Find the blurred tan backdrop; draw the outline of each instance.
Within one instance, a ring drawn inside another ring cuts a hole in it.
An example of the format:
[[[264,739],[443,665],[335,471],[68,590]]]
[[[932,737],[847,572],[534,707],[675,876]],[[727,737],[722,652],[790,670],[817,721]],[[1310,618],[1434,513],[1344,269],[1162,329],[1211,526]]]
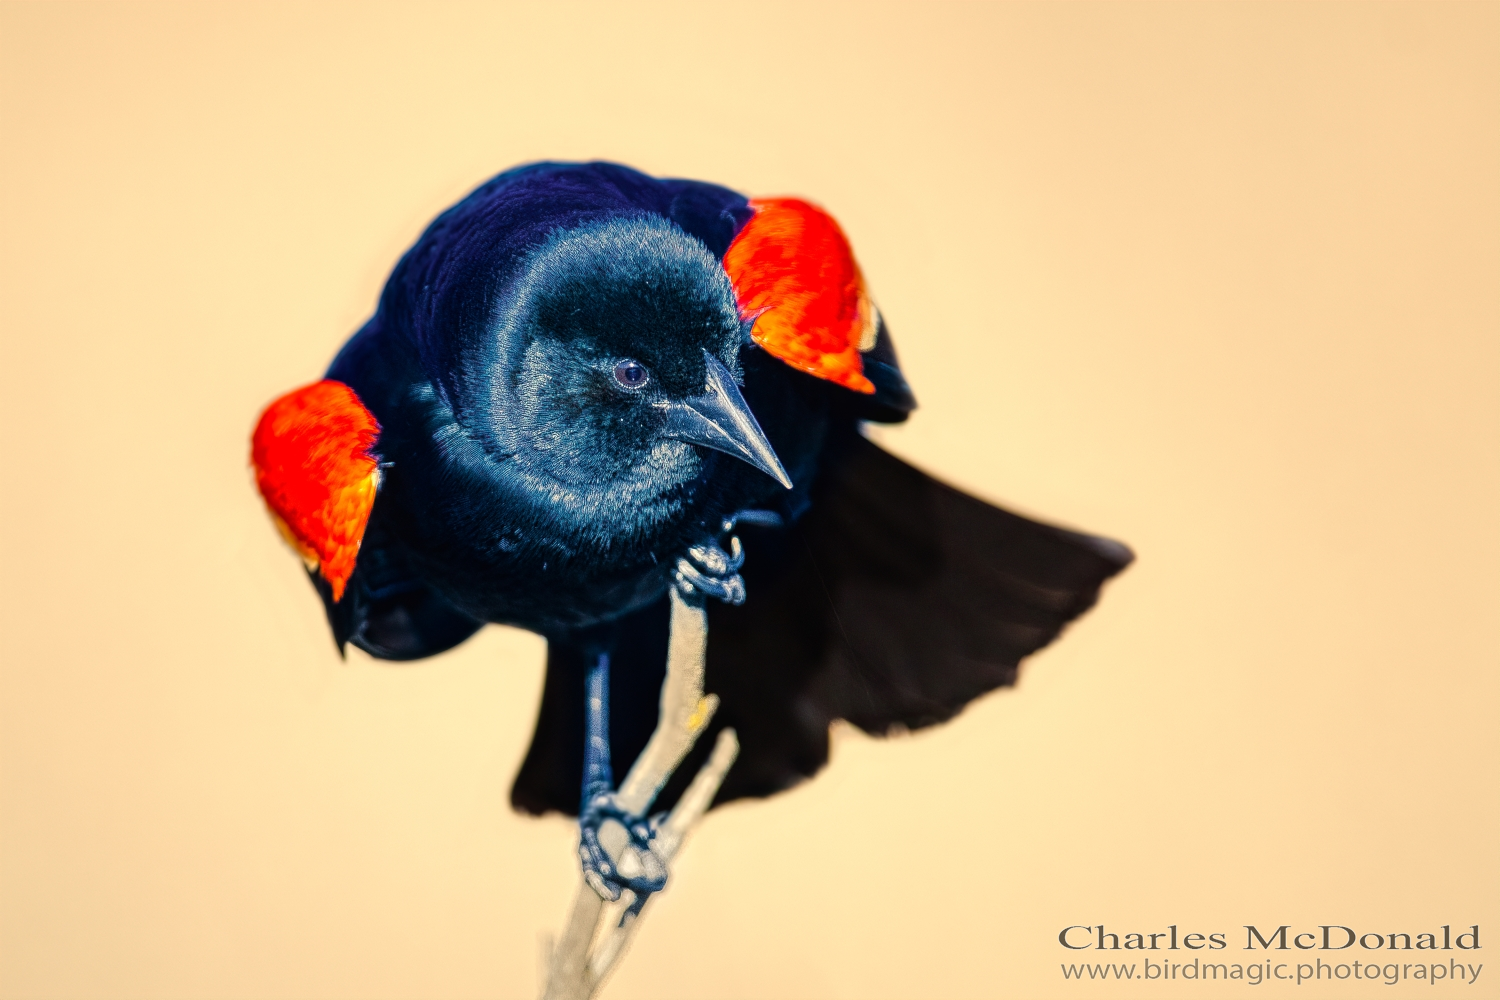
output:
[[[169,6],[36,4],[0,7],[3,392],[0,768],[0,994],[8,998],[532,998],[543,935],[559,930],[576,876],[570,822],[513,816],[505,802],[540,692],[542,640],[495,627],[443,658],[404,667],[336,656],[311,587],[265,517],[247,473],[247,436],[261,405],[313,378],[371,310],[387,270],[433,215],[499,169],[535,158],[606,158],[762,194],[801,193],[829,206],[851,235],[924,407],[886,446],[992,501],[1130,542],[1140,557],[1091,614],[1026,668],[1019,689],[985,698],[944,728],[886,742],[840,732],[830,769],[793,793],[711,814],[606,995],[627,998],[951,998],[1145,995],[1141,985],[1062,982],[1062,926],[1226,931],[1237,950],[1246,923],[1421,931],[1448,924],[1500,934],[1496,850],[1500,635],[1500,7],[1472,6]],[[1366,995],[1375,984],[1349,982],[1296,995]],[[1156,996],[1216,994],[1182,982]]]

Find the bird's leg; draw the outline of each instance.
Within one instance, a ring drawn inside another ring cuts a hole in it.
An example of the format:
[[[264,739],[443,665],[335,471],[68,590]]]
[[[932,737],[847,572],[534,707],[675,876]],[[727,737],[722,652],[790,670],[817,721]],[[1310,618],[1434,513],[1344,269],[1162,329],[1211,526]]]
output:
[[[584,880],[600,897],[618,901],[623,890],[630,890],[639,904],[664,886],[667,874],[665,863],[653,847],[654,828],[644,819],[644,808],[633,810],[614,791],[609,739],[609,654],[600,654],[586,681],[586,738],[584,783],[579,815],[580,835],[579,853]]]
[[[618,789],[613,792],[608,730],[608,657],[601,655],[587,677],[585,775],[580,814],[580,855],[585,886],[575,900],[563,938],[549,957],[545,1000],[588,1000],[619,958],[637,925],[635,917],[666,881],[667,865],[688,831],[706,809],[736,756],[739,745],[732,729],[721,732],[714,751],[669,817],[644,820],[649,808],[710,721],[718,705],[717,696],[703,693],[707,637],[706,595],[740,603],[744,598],[744,584],[737,571],[743,557],[738,538],[729,538],[727,551],[715,543],[693,547],[677,566],[669,596],[671,614],[667,668],[661,696],[657,727]],[[724,532],[731,532],[734,522],[725,522]],[[619,904],[607,908],[604,899]],[[601,914],[607,929],[601,933]]]
[[[706,632],[705,597],[709,595],[735,604],[743,602],[746,588],[738,572],[744,557],[738,538],[730,534],[726,549],[714,542],[692,546],[676,566],[672,591],[672,633],[669,646],[668,676],[664,682],[658,727],[621,789],[614,789],[609,742],[609,655],[600,654],[586,681],[586,739],[584,784],[579,814],[580,830],[579,856],[585,881],[602,898],[615,902],[626,889],[633,895],[632,910],[637,912],[651,894],[664,887],[668,873],[665,860],[652,844],[656,826],[645,814],[714,711],[717,699],[703,697],[702,686]],[[725,522],[725,532],[732,530],[733,522]]]

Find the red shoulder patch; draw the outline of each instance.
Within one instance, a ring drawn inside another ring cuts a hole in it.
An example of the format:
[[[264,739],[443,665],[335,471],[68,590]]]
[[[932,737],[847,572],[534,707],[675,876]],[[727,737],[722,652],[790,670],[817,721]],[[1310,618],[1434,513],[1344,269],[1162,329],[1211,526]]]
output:
[[[369,453],[381,428],[348,385],[326,379],[294,391],[276,400],[264,411],[253,434],[251,459],[259,489],[282,535],[330,584],[335,602],[340,600],[354,568],[358,550],[372,509],[379,480],[378,461]]]
[[[860,351],[873,347],[877,317],[846,236],[833,218],[819,207],[795,198],[751,199],[755,214],[742,228],[724,255],[724,267],[734,287],[742,315],[756,318],[751,337],[767,352],[798,369],[864,394],[873,394],[876,388],[863,373]]]

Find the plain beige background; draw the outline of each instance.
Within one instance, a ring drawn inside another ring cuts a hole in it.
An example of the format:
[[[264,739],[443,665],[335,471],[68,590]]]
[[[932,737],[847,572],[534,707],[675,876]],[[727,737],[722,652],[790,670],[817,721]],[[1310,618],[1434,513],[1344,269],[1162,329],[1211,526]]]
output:
[[[1412,931],[1481,923],[1490,953],[1500,929],[1497,799],[1500,686],[1500,9],[1493,5],[1177,6],[44,6],[0,7],[3,392],[0,768],[0,994],[8,998],[532,998],[543,936],[559,929],[576,876],[570,823],[514,816],[505,799],[536,709],[543,645],[535,636],[492,627],[450,655],[407,667],[336,657],[312,589],[266,519],[247,475],[247,435],[262,404],[313,378],[366,316],[392,263],[433,215],[499,169],[534,158],[612,158],[654,172],[821,200],[850,233],[924,407],[886,446],[990,500],[1130,542],[1141,558],[1084,621],[1027,666],[1019,689],[982,699],[947,727],[885,742],[839,731],[830,768],[789,795],[714,812],[691,843],[607,997],[852,998],[1147,996],[1141,984],[1063,983],[1057,931],[1069,924],[1242,933],[1245,923]],[[1301,996],[1496,995],[1500,966],[1475,986],[1261,986]],[[1180,983],[1154,996],[1239,995]]]

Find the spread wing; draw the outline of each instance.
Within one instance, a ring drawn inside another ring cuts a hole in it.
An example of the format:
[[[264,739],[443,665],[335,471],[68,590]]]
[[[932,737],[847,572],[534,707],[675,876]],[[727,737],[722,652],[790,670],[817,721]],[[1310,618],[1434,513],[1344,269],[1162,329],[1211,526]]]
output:
[[[359,548],[373,507],[380,476],[378,462],[371,452],[381,428],[350,387],[334,380],[324,380],[296,390],[274,401],[263,413],[253,434],[251,459],[259,489],[278,528],[289,543],[329,585],[334,603],[339,601],[354,570]]]
[[[1102,585],[1134,558],[1120,543],[1042,524],[984,503],[935,480],[848,430],[831,447],[808,514],[789,529],[741,525],[748,599],[739,608],[711,601],[706,687],[722,698],[712,728],[736,727],[742,751],[715,801],[773,794],[813,774],[828,760],[828,723],[841,718],[875,734],[942,723],[980,694],[1014,682],[1021,659],[1051,642],[1069,622],[1092,606]],[[548,676],[536,737],[511,796],[518,809],[576,811],[581,774],[583,729],[582,657],[565,638],[549,642]],[[658,606],[622,622],[616,649],[629,665],[610,684],[637,708],[610,726],[616,770],[623,774],[654,724],[665,646],[666,611]],[[667,808],[680,794],[713,744],[713,732],[705,734],[664,791],[657,808]]]
[[[771,794],[815,773],[828,759],[827,724],[840,717],[877,736],[899,727],[913,729],[947,721],[978,695],[1014,683],[1021,660],[1054,640],[1068,623],[1094,605],[1102,585],[1134,558],[1124,545],[1030,520],[968,496],[917,470],[853,433],[834,447],[808,514],[787,532],[745,528],[747,602],[742,607],[711,605],[707,686],[723,699],[717,724],[737,727],[743,750],[718,799]]]

